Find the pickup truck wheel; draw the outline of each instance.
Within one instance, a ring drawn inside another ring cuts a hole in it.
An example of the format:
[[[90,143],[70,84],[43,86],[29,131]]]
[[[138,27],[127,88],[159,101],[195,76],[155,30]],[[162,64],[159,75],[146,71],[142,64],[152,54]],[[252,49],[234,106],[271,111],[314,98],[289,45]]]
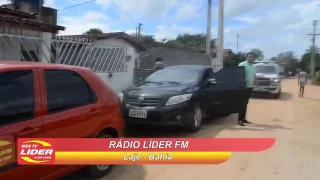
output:
[[[200,130],[203,118],[203,113],[200,106],[197,104],[196,104],[193,109],[193,111],[191,115],[192,116],[188,116],[187,119],[188,122],[187,127],[186,127],[189,132],[196,132]]]
[[[281,94],[281,88],[279,92],[280,93],[278,93],[272,96],[275,98],[276,99],[280,98]]]
[[[90,165],[85,168],[85,173],[89,176],[93,178],[101,178],[105,176],[112,170],[113,166],[114,165]],[[97,139],[98,138],[115,138],[112,135],[104,133],[105,134],[98,135]]]

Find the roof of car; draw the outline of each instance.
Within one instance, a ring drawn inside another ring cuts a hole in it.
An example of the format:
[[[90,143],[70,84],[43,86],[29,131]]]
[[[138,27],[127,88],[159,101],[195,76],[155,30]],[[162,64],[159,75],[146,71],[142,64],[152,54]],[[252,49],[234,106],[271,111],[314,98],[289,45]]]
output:
[[[85,68],[76,66],[65,65],[52,63],[38,62],[34,62],[16,61],[0,61],[0,68],[4,67],[4,68],[8,67],[12,68],[13,67],[25,67],[29,68],[38,67],[42,68],[41,67],[45,68],[48,67],[60,69],[87,69],[89,68]]]

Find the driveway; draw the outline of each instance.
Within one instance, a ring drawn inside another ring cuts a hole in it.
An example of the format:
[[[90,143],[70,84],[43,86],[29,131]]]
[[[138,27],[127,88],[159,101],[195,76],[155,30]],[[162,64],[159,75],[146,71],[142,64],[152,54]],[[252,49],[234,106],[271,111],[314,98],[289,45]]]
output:
[[[194,134],[185,134],[177,132],[173,129],[161,130],[146,130],[138,132],[128,132],[128,136],[133,137],[215,137],[219,138],[224,137],[276,137],[276,144],[270,149],[266,151],[258,153],[233,153],[232,157],[225,163],[220,165],[151,165],[117,166],[111,174],[101,180],[170,180],[168,179],[201,180],[219,179],[226,180],[304,180],[302,179],[314,180],[319,179],[320,161],[320,88],[312,86],[307,86],[305,90],[305,99],[298,98],[298,92],[297,79],[287,79],[283,81],[283,93],[280,99],[277,100],[268,98],[254,98],[250,101],[248,109],[248,119],[255,123],[242,128],[236,124],[237,115],[232,115],[227,117],[210,119],[206,120],[204,127],[198,132]],[[78,172],[65,178],[69,180],[74,179],[80,180],[82,179],[88,179],[81,176]]]

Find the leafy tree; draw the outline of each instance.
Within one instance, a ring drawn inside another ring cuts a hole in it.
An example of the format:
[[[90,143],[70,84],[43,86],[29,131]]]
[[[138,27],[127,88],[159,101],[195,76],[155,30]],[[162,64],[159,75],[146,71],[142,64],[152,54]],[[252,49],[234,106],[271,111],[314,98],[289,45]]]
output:
[[[306,50],[306,53],[311,53],[312,51],[312,46],[308,46],[310,47]],[[316,47],[315,48],[315,53],[320,53],[320,48]]]
[[[255,56],[257,59],[258,60],[263,60],[264,59],[264,55],[262,51],[263,50],[261,50],[257,48],[253,48],[253,50],[252,48],[250,52],[252,52]]]
[[[157,41],[155,40],[153,35],[141,35],[140,39],[139,40],[141,43],[147,46],[150,45],[157,43]]]
[[[275,60],[279,63],[285,63],[286,65],[286,71],[290,71],[294,73],[295,73],[297,69],[299,66],[298,58],[297,57],[293,51],[289,51],[287,52],[279,53],[277,56],[277,60]]]
[[[87,35],[98,35],[103,34],[103,31],[101,29],[97,28],[92,28],[90,29],[84,33],[82,34]]]
[[[276,61],[277,59],[277,57],[274,57],[270,58],[270,61]]]
[[[179,34],[175,40],[170,40],[165,43],[166,44],[182,46],[191,48],[200,49],[205,49],[206,41],[206,34],[191,34],[185,33],[187,34]],[[210,43],[211,43],[211,47],[212,49],[216,47],[216,40],[214,39],[212,39]]]
[[[299,63],[299,68],[301,68],[308,72],[310,72],[310,69],[311,55],[310,49],[311,48],[307,49],[305,53],[302,55],[301,60]],[[320,52],[317,52],[316,50],[315,57],[315,69],[316,71],[320,71]],[[316,49],[320,49],[318,48],[316,47]]]
[[[224,60],[224,67],[237,66],[242,62],[246,60],[246,54],[241,52],[239,52],[236,54],[231,50],[227,53],[225,53]]]
[[[184,44],[175,40],[168,40],[165,44],[169,45],[178,46],[184,46]]]
[[[153,35],[144,35],[142,34],[140,38],[137,37],[135,33],[134,33],[130,34],[130,35],[142,44],[146,46],[147,46],[157,43],[157,41],[155,40]]]

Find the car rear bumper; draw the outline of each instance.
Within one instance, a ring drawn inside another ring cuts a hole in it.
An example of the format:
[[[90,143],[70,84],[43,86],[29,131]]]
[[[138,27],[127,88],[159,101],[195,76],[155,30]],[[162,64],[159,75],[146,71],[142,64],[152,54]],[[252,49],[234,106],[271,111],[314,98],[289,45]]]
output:
[[[125,122],[127,125],[134,124],[149,125],[164,126],[182,126],[186,125],[186,118],[192,111],[192,106],[190,102],[185,102],[187,103],[181,103],[181,104],[164,107],[134,107],[136,106],[126,105],[123,109],[123,115]],[[146,110],[147,112],[147,117],[145,118],[139,118],[129,117],[129,110],[131,109]]]

